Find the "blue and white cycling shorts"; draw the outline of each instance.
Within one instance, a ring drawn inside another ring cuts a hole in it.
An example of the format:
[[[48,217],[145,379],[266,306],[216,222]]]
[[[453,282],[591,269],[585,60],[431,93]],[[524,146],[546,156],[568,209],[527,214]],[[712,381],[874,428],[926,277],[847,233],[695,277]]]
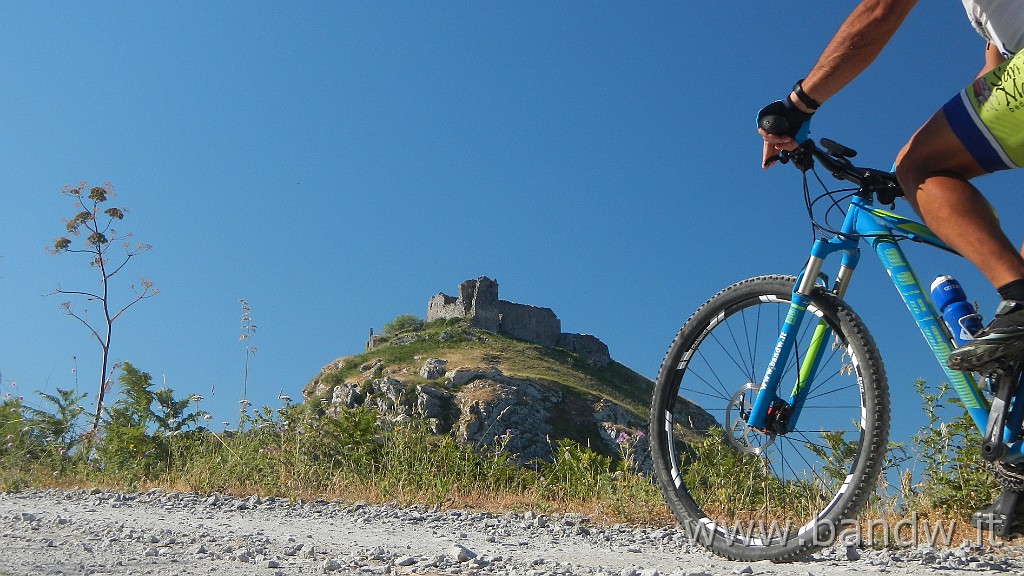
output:
[[[944,105],[943,112],[954,133],[981,167],[988,172],[1024,167],[1024,49],[1008,60],[973,82]]]

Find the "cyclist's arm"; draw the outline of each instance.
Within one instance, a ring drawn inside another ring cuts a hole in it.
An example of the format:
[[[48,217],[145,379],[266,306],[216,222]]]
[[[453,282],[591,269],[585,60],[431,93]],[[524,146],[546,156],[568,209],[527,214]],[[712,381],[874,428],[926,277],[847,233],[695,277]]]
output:
[[[915,4],[917,0],[863,0],[848,17],[825,49],[803,83],[804,92],[819,102],[823,102],[839,91],[872,63],[897,30]]]
[[[863,0],[848,17],[829,43],[802,84],[803,91],[820,104],[835,94],[870,65],[895,33],[918,0]],[[764,139],[762,167],[770,167],[770,160],[780,149],[792,150],[798,144],[789,136],[775,136],[759,130]],[[795,107],[807,113],[814,113],[812,109],[804,105],[794,92],[787,97]]]

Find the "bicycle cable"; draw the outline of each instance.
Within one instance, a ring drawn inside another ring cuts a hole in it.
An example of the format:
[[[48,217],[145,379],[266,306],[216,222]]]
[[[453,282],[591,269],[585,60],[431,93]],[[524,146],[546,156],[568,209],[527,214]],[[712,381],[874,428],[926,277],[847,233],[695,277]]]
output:
[[[836,209],[845,218],[846,212],[843,207],[842,203],[860,192],[862,188],[842,188],[831,190],[826,184],[818,173],[816,167],[812,166],[809,171],[814,173],[814,177],[823,191],[813,199],[806,170],[802,173],[804,200],[807,212],[811,225],[812,238],[817,239],[819,234],[835,237],[842,237],[857,241],[870,238],[890,237],[896,241],[915,240],[912,236],[908,235],[889,233],[861,234],[855,233],[844,233],[829,225],[830,214]],[[815,205],[827,198],[829,205],[824,211],[823,224],[817,220],[814,214]]]

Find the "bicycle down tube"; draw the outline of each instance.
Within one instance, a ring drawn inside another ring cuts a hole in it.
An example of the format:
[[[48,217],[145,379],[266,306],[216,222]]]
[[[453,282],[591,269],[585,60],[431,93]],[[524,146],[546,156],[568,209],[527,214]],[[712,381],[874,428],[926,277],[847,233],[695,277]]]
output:
[[[812,247],[811,256],[793,291],[791,305],[760,387],[751,409],[747,424],[754,428],[765,429],[768,421],[769,409],[781,400],[790,406],[791,411],[786,420],[787,431],[796,430],[802,404],[816,375],[817,366],[833,333],[823,319],[816,326],[812,341],[800,363],[796,381],[788,398],[780,397],[778,391],[785,366],[792,352],[794,337],[802,323],[823,263],[830,256],[838,252],[843,253],[841,268],[832,291],[842,298],[859,260],[859,239],[869,244],[885,268],[925,339],[978,430],[984,433],[989,417],[990,404],[982,394],[973,374],[949,369],[945,363],[953,348],[945,325],[936,312],[930,298],[913,271],[897,240],[897,236],[928,244],[947,251],[954,252],[924,225],[874,206],[870,201],[860,197],[854,197],[839,234],[833,238],[817,240]],[[1024,441],[1019,436],[1024,409],[1024,394],[1018,394],[1003,432],[1006,451],[1004,461],[1013,463],[1024,460]]]

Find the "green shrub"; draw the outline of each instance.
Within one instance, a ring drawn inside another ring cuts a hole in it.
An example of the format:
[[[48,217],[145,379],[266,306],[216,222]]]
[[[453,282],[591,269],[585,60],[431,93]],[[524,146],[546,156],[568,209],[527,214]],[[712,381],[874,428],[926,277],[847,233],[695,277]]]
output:
[[[921,479],[906,497],[910,508],[923,512],[938,511],[946,515],[964,517],[990,503],[1000,488],[980,457],[981,435],[958,399],[950,394],[951,387],[945,382],[933,392],[922,380],[915,382],[915,388],[921,399],[928,423],[911,438],[917,449],[917,460],[923,464]],[[953,419],[948,413],[940,416],[947,408],[953,412]]]
[[[119,397],[113,406],[107,410],[100,441],[96,448],[104,472],[135,481],[171,469],[175,443],[182,434],[189,432],[188,427],[197,424],[204,415],[202,411],[188,412],[188,406],[193,400],[193,395],[183,399],[176,399],[171,389],[152,390],[152,377],[126,362],[119,377]]]
[[[23,415],[23,404],[20,398],[7,395],[0,403],[0,491],[15,490],[22,488],[29,483],[27,465],[33,458],[31,447],[31,442]]]
[[[413,314],[402,314],[397,316],[391,321],[384,325],[383,332],[386,335],[392,335],[408,331],[413,331],[421,329],[423,325],[423,320]]]
[[[558,498],[576,502],[592,501],[601,496],[611,478],[611,458],[596,453],[570,440],[562,439],[557,441],[553,451],[553,462],[541,464],[540,471],[546,489]]]
[[[80,419],[84,412],[84,408],[79,403],[88,395],[70,390],[58,388],[56,395],[40,391],[36,392],[44,402],[52,407],[52,412],[41,408],[23,407],[23,412],[32,442],[42,449],[42,456],[58,462],[68,459],[83,438]]]

